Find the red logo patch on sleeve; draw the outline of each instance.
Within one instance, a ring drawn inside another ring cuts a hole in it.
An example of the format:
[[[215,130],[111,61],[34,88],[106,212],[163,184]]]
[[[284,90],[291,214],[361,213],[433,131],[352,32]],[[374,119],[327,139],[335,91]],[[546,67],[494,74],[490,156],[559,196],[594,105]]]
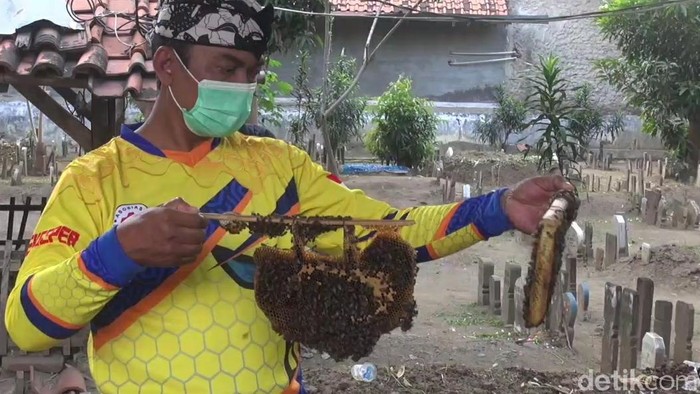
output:
[[[336,183],[341,184],[343,184],[341,180],[338,177],[333,174],[329,174],[328,177],[328,178]]]

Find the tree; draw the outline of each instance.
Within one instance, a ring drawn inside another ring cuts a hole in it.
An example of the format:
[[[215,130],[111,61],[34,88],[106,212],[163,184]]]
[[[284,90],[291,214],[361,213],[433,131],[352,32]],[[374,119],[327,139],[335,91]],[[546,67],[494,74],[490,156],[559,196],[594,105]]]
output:
[[[592,89],[591,85],[587,83],[575,88],[574,104],[575,108],[570,116],[570,124],[573,134],[580,134],[588,145],[595,139],[601,140],[601,147],[608,138],[613,142],[624,128],[624,119],[620,112],[613,113],[607,120],[605,117],[602,109],[592,101]]]
[[[480,141],[494,147],[504,150],[511,135],[522,130],[526,119],[527,109],[524,102],[512,96],[507,94],[503,86],[498,86],[495,91],[498,108],[483,122],[478,123],[475,129],[475,134]]]
[[[260,85],[257,92],[258,106],[264,112],[261,116],[262,124],[270,124],[280,127],[283,119],[283,114],[279,106],[275,100],[276,97],[288,95],[293,91],[292,85],[280,79],[277,73],[271,70],[281,66],[280,62],[270,58],[268,60],[267,69],[265,75],[265,83]]]
[[[305,49],[321,44],[321,40],[316,31],[316,24],[312,15],[286,12],[275,12],[275,22],[269,46],[270,53],[274,53],[278,52],[285,53],[292,49]],[[276,7],[282,7],[302,11],[320,13],[324,11],[325,4],[325,0],[270,0],[269,3]]]
[[[700,3],[694,2],[650,9],[642,13],[621,13],[605,15],[598,22],[604,37],[615,44],[622,54],[621,58],[607,59],[599,62],[598,66],[604,78],[626,95],[628,102],[642,110],[643,130],[652,135],[660,137],[666,146],[687,163],[687,170],[681,177],[700,176],[696,173],[700,156],[700,76],[697,71],[700,60],[700,30],[697,25],[700,18]],[[602,8],[609,11],[635,6],[664,4],[662,0],[611,0]]]
[[[314,96],[320,99],[312,101],[313,114],[316,114],[315,120],[317,127],[321,126],[322,109],[320,107],[325,94],[325,102],[332,102],[338,99],[341,95],[345,95],[345,99],[339,102],[334,111],[325,118],[328,135],[330,139],[330,146],[325,146],[325,152],[335,152],[350,142],[352,138],[361,138],[361,130],[365,124],[364,113],[366,106],[366,98],[358,96],[360,86],[353,82],[356,72],[356,62],[354,58],[348,56],[342,53],[334,65],[330,68],[327,78],[327,90],[320,88],[316,90]]]
[[[365,144],[370,152],[385,162],[405,166],[411,168],[417,167],[428,161],[434,154],[436,135],[439,119],[434,113],[429,101],[414,96],[412,90],[412,80],[402,75],[399,79],[391,84],[378,100],[374,121],[375,127],[366,136]]]
[[[297,72],[294,79],[294,86],[292,95],[295,99],[296,114],[290,123],[289,128],[292,139],[292,143],[300,148],[305,149],[304,143],[306,138],[310,132],[313,123],[314,111],[314,98],[312,90],[309,85],[308,69],[309,70],[308,62],[310,54],[306,49],[301,49],[297,55],[298,65]]]

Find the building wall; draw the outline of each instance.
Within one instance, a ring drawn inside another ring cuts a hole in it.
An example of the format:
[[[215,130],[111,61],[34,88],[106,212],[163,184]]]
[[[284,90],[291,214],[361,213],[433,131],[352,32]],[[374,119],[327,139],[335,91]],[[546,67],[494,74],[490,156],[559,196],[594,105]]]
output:
[[[561,65],[566,68],[565,74],[573,83],[580,84],[587,82],[592,83],[594,89],[593,94],[595,99],[608,109],[617,110],[623,108],[623,96],[606,83],[596,80],[596,71],[593,66],[594,61],[608,57],[618,57],[618,52],[613,44],[604,40],[593,19],[581,19],[572,21],[554,22],[546,25],[532,24],[514,24],[507,27],[509,47],[516,46],[523,56],[519,61],[508,65],[507,71],[508,79],[507,84],[514,91],[523,94],[527,92],[521,76],[538,63],[538,56],[551,53],[560,57]],[[514,15],[543,15],[554,16],[578,14],[589,12],[598,11],[602,0],[557,1],[551,0],[509,0],[510,13]]]
[[[438,101],[457,102],[471,102],[490,101],[492,88],[502,83],[506,75],[506,63],[500,63],[459,67],[448,66],[451,51],[474,52],[490,52],[503,51],[508,44],[505,26],[454,24],[447,22],[405,21],[382,46],[360,80],[360,87],[362,94],[372,97],[380,96],[394,80],[402,73],[413,78],[415,92],[420,96]],[[356,58],[359,66],[361,62],[364,45],[372,22],[372,18],[336,18],[333,31],[333,56],[338,57],[344,47],[346,53]],[[278,72],[283,79],[290,81],[295,77],[297,64],[294,51],[284,56],[276,56],[284,65]],[[323,60],[322,47],[312,54],[312,84],[320,85]],[[381,20],[375,29],[372,47],[376,45],[393,24],[393,20]],[[468,60],[461,57],[452,57],[458,60]],[[323,26],[319,26],[319,32],[323,33]]]

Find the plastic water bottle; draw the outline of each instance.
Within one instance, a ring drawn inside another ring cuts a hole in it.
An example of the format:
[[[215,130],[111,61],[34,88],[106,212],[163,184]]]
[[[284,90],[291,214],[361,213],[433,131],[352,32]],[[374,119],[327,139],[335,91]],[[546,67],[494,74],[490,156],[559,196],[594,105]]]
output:
[[[370,382],[376,379],[377,373],[377,369],[375,365],[371,363],[366,363],[362,364],[357,364],[352,367],[351,370],[352,377],[357,381]]]

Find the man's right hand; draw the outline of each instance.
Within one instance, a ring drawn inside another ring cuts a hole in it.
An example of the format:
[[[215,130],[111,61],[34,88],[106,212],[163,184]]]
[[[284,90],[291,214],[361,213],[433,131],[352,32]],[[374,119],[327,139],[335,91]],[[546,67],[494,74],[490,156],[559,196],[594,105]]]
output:
[[[191,206],[184,201],[178,198],[162,206],[149,209],[117,225],[117,237],[123,249],[128,256],[137,263],[146,267],[176,267],[194,262],[202,250],[206,237],[207,220],[200,216],[197,208]]]

